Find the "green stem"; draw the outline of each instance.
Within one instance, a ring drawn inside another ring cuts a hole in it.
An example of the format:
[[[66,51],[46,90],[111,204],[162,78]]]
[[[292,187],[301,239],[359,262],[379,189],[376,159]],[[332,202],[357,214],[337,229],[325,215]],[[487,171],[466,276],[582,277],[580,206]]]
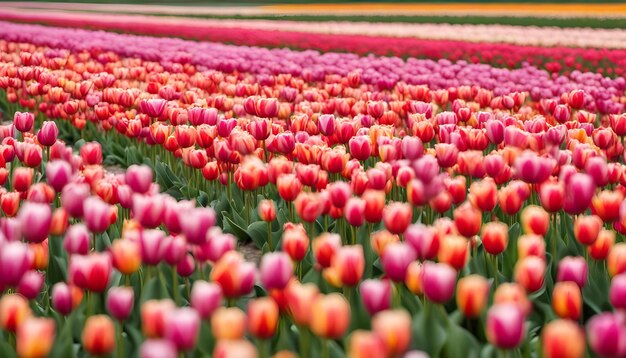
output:
[[[275,249],[273,247],[272,222],[268,222],[267,224],[268,242],[269,250],[272,251]]]
[[[303,358],[309,358],[310,354],[310,337],[308,331],[308,329],[304,326],[300,326],[299,328],[300,342],[300,357]]]
[[[321,341],[321,347],[322,351],[321,356],[323,358],[328,358],[330,357],[329,352],[329,340],[324,338],[322,338]]]
[[[125,356],[124,351],[123,330],[123,325],[122,321],[118,321],[118,335],[116,347],[117,349],[117,356],[118,358],[122,358]]]
[[[175,302],[177,306],[180,305],[180,296],[178,288],[178,274],[175,266],[171,266],[172,276],[172,289]]]
[[[266,339],[259,339],[259,344],[260,358],[269,358],[271,353],[271,351],[270,340]]]

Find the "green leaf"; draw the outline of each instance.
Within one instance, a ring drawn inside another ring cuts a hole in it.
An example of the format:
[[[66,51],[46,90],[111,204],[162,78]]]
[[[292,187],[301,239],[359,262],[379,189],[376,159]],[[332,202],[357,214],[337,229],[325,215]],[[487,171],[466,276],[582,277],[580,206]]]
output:
[[[268,240],[267,223],[260,221],[251,223],[246,231],[252,241],[259,249],[263,248],[263,247]]]
[[[441,352],[441,356],[446,357],[457,357],[478,358],[480,353],[480,345],[473,335],[466,330],[455,324],[451,324],[449,327],[447,332],[448,338]]]
[[[412,337],[412,341],[415,347],[426,352],[432,357],[439,357],[442,349],[447,340],[448,333],[443,325],[440,311],[436,305],[429,303],[427,308],[421,311],[413,321]]]
[[[228,213],[226,212],[222,212],[225,221],[224,222],[224,232],[229,232],[236,236],[239,240],[246,241],[252,240],[251,239],[247,232],[240,226],[235,223],[232,219],[228,217]]]

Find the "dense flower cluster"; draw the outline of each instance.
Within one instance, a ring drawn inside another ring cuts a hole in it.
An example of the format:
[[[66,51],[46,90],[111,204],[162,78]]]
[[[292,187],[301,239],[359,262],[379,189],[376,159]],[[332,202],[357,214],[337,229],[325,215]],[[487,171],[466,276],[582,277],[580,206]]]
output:
[[[0,206],[5,217],[0,220],[0,325],[8,334],[2,345],[24,357],[62,356],[80,343],[79,354],[154,357],[174,357],[184,352],[242,358],[299,352],[301,356],[406,357],[476,355],[497,349],[540,353],[547,357],[582,357],[587,347],[601,357],[625,357],[626,243],[626,208],[624,81],[584,72],[558,77],[529,66],[517,71],[478,65],[249,48],[54,28],[41,33],[38,26],[8,24],[0,42],[0,106],[14,113],[12,124],[0,127]],[[106,172],[104,158],[120,157],[112,148],[121,142],[143,154],[120,175]],[[78,155],[57,138],[69,132],[104,143],[78,141]],[[258,262],[243,256],[242,245],[251,240],[262,253]]]

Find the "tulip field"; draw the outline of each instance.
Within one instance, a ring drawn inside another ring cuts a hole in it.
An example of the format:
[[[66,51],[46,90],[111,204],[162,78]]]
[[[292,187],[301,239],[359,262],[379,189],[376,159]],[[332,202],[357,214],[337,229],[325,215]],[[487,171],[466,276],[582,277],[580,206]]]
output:
[[[535,358],[626,357],[626,78],[626,29],[552,28],[491,25],[327,23],[326,27],[292,20],[229,20],[0,8],[0,357],[283,358],[512,357]]]

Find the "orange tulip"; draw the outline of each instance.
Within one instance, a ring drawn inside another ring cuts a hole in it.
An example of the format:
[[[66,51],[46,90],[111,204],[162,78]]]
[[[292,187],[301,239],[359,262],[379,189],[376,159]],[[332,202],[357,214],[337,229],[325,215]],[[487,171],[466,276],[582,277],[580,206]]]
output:
[[[349,341],[348,353],[348,357],[353,358],[385,357],[387,354],[384,344],[379,336],[372,332],[357,330],[351,334]]]
[[[311,283],[301,284],[297,280],[293,280],[286,288],[285,293],[288,310],[294,322],[298,325],[308,325],[311,320],[311,305],[319,294],[319,289],[315,284]]]
[[[543,356],[546,358],[582,358],[585,354],[585,336],[584,332],[578,324],[571,321],[558,319],[551,322],[544,326],[541,336]]]
[[[127,239],[120,239],[113,241],[113,242],[110,248],[113,266],[122,274],[129,275],[137,271],[142,264],[140,247],[137,242]]]
[[[541,236],[545,236],[548,230],[550,217],[548,212],[547,212],[542,208],[538,206],[531,205],[524,208],[521,215],[521,220],[522,226],[524,233],[529,234],[533,234]]]
[[[115,347],[115,329],[113,321],[107,315],[96,315],[88,318],[83,329],[82,338],[83,346],[86,351],[93,355],[103,355],[111,353]]]
[[[545,258],[545,254],[546,250],[545,245],[545,241],[542,237],[535,235],[523,235],[518,238],[518,260],[530,256],[534,256],[542,258]]]
[[[598,260],[605,260],[609,253],[615,242],[615,231],[610,230],[602,229],[598,235],[598,237],[595,242],[587,247],[589,254],[593,259]]]
[[[460,234],[466,237],[470,237],[475,235],[479,232],[482,221],[482,215],[481,211],[472,206],[468,201],[454,210],[453,217],[454,215],[454,223],[456,227]]]
[[[438,260],[443,263],[445,263],[453,267],[458,271],[464,267],[468,261],[469,257],[469,241],[463,237],[455,235],[447,235],[442,239],[438,254]]]
[[[168,313],[176,308],[174,302],[168,299],[162,300],[147,300],[141,307],[141,317],[143,332],[146,337],[151,338],[155,338],[162,337],[165,331],[165,319]]]
[[[389,244],[399,241],[399,237],[393,234],[386,230],[382,230],[371,234],[371,245],[373,250],[378,256],[382,257],[385,249]]]
[[[472,318],[478,317],[486,307],[489,293],[489,282],[483,277],[479,275],[470,275],[460,279],[457,284],[456,295],[456,301],[460,311],[467,317]]]
[[[504,283],[499,285],[494,294],[494,305],[508,303],[512,303],[516,304],[520,307],[527,316],[532,310],[532,305],[528,298],[526,293],[523,287],[516,283]]]
[[[32,313],[27,299],[18,294],[8,294],[1,297],[0,300],[0,327],[10,332],[15,332],[24,321],[32,315]]]
[[[409,347],[411,336],[411,324],[412,320],[410,315],[407,311],[399,309],[400,310],[388,310],[377,313],[372,320],[372,331],[384,342],[388,356],[398,356],[405,352]]]
[[[42,358],[47,357],[53,346],[55,335],[55,323],[53,319],[49,318],[28,318],[18,327],[16,339],[17,343],[16,349],[20,358]]]
[[[603,223],[600,217],[593,215],[589,216],[581,216],[576,219],[574,223],[574,234],[577,241],[584,245],[589,245],[593,244],[596,240],[602,227]]]
[[[569,281],[562,282],[557,282],[554,287],[552,297],[552,306],[558,317],[574,320],[578,320],[582,311],[582,295],[580,289],[576,283]]]
[[[248,308],[248,331],[254,336],[263,339],[269,339],[275,334],[278,323],[279,313],[279,308],[275,301],[269,297],[263,297],[250,301]]]
[[[515,281],[520,284],[529,292],[534,292],[538,290],[543,286],[546,268],[546,264],[544,260],[535,256],[528,256],[518,261],[515,265],[514,274]]]
[[[408,289],[414,294],[419,296],[423,295],[423,282],[422,278],[423,274],[423,267],[421,262],[415,261],[408,266],[405,279],[405,283]]]
[[[626,271],[626,243],[618,243],[611,248],[608,255],[607,260],[607,265],[609,274],[613,277]]]
[[[317,336],[332,339],[339,339],[343,337],[350,323],[350,305],[343,295],[336,293],[318,296],[313,302],[311,309],[312,313],[311,322],[311,331]]]
[[[236,307],[227,308],[225,307],[220,307],[215,311],[211,317],[211,329],[213,334],[217,340],[235,340],[242,339],[245,333],[246,321],[246,314],[240,309]]]
[[[492,255],[497,255],[503,252],[506,248],[508,244],[508,227],[506,224],[499,222],[490,222],[483,225],[482,232],[482,244],[486,252]]]

